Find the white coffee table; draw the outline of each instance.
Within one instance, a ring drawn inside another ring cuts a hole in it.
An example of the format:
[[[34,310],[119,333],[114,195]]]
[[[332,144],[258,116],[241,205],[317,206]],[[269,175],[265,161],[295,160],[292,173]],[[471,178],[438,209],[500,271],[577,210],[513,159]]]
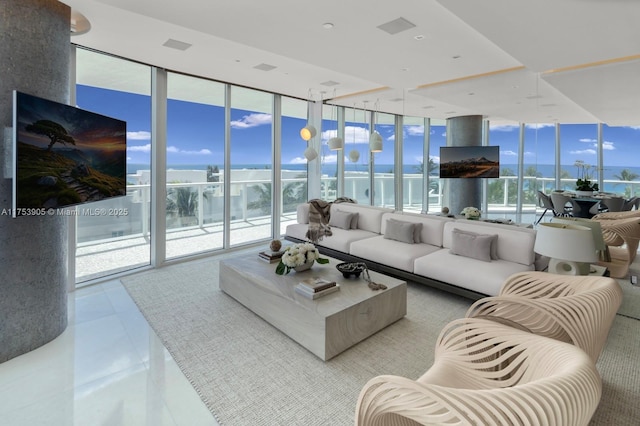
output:
[[[342,261],[331,258],[329,264],[316,264],[308,271],[280,276],[275,273],[277,263],[271,264],[258,260],[257,253],[220,261],[219,288],[320,358],[326,361],[406,315],[407,297],[407,282],[370,271],[371,278],[374,282],[386,284],[387,290],[372,291],[363,279],[345,279],[334,266]],[[341,290],[314,300],[309,299],[295,292],[294,288],[302,279],[316,276],[335,281],[341,286]]]

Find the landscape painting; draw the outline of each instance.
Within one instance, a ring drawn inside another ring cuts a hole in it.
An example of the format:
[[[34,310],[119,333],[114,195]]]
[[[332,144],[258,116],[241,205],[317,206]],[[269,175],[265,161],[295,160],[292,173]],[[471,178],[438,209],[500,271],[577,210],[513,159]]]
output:
[[[14,209],[20,213],[21,209],[56,208],[126,195],[126,122],[60,103],[14,91]]]
[[[440,178],[498,178],[500,173],[499,164],[499,146],[466,146],[462,147],[441,147],[440,152]]]

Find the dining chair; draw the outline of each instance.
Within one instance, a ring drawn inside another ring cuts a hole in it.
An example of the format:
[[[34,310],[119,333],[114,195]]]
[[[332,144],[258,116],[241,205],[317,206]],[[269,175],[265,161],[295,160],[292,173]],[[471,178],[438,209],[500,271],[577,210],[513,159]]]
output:
[[[580,210],[580,206],[573,201],[571,197],[557,192],[553,192],[550,196],[551,198],[554,210],[557,216],[573,216],[578,214]],[[569,204],[571,206],[566,206]]]
[[[540,190],[538,190],[537,193],[538,206],[545,209],[541,216],[537,220],[535,223],[536,226],[540,222],[547,212],[547,211],[551,210],[554,216],[554,217],[558,215],[554,208],[553,203],[549,195],[546,194]]]
[[[623,211],[623,207],[625,202],[625,199],[620,197],[612,197],[608,198],[605,198],[601,200],[601,204],[602,204],[607,207],[607,211],[612,212],[618,212]]]
[[[629,211],[633,209],[635,206],[637,210],[636,203],[640,202],[640,198],[636,196],[634,196],[624,201],[624,203],[621,211]]]

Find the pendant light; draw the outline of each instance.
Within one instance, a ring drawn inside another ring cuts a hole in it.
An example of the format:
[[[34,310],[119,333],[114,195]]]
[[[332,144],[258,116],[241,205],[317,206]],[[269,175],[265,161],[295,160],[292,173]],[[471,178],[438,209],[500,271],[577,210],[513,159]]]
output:
[[[317,135],[317,131],[315,127],[308,122],[307,125],[300,130],[300,135],[303,140],[308,141]],[[307,114],[307,121],[310,117],[310,107],[312,100],[311,93],[310,89],[308,93]]]
[[[377,118],[378,101],[375,102],[374,109],[374,113],[372,122],[371,126],[372,130],[369,141],[369,145],[370,151],[374,153],[377,152],[381,152],[383,149],[383,141],[381,136],[375,129],[376,118]]]
[[[356,163],[359,159],[360,155],[360,152],[356,149],[352,149],[349,153],[348,155],[349,159],[352,163]],[[354,122],[353,126],[352,124],[354,137],[353,136],[354,145],[356,144],[355,137],[356,139],[355,122],[355,106],[354,104],[353,113],[353,124]]]
[[[304,152],[304,155],[307,160],[307,161],[311,161],[317,158],[318,154],[316,150],[313,147],[309,146],[308,146]]]
[[[338,127],[337,125],[336,127],[336,136],[332,138],[329,139],[328,143],[329,149],[333,151],[338,150],[342,150],[344,147],[344,142],[342,138],[338,137]],[[332,106],[332,121],[334,121],[334,113],[337,108],[337,106]]]

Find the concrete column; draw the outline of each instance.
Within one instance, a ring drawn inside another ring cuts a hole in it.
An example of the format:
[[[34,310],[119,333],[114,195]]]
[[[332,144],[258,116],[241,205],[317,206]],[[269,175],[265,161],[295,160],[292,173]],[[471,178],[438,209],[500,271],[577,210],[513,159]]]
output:
[[[481,208],[482,194],[482,190],[481,179],[446,179],[445,186],[443,206],[448,206],[451,214],[459,214],[464,207],[471,206]],[[447,119],[446,130],[446,146],[482,146],[482,120],[484,118],[480,115],[455,117]]]
[[[6,214],[0,216],[0,363],[39,347],[60,335],[67,326],[67,247],[68,231],[67,218],[62,216],[37,216],[12,218]],[[70,8],[56,0],[1,0],[0,8],[0,126],[7,128],[12,126],[12,91],[16,90],[63,103],[69,102],[70,32]],[[5,178],[4,161],[0,161],[0,211],[12,209],[12,180]],[[0,142],[0,155],[3,160],[13,141],[2,138]]]

